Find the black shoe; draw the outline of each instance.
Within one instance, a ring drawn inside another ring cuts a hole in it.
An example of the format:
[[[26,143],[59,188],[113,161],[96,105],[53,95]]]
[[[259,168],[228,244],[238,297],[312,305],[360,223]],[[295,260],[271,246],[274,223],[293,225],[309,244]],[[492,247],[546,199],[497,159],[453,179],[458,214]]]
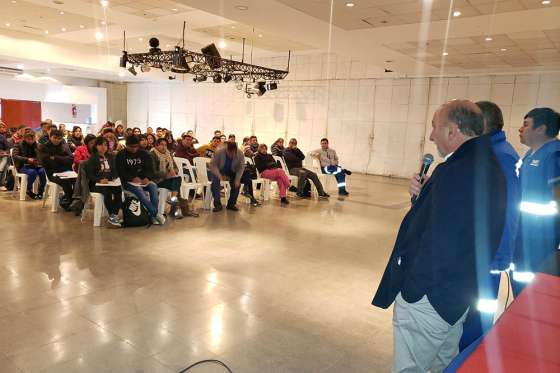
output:
[[[350,170],[344,169],[343,172],[347,175],[349,176],[353,174],[352,173]]]
[[[44,199],[43,198],[43,193],[38,193],[35,197],[35,199],[40,200]]]
[[[237,206],[233,205],[229,205],[225,208],[228,210],[237,212],[238,210],[239,212],[239,208]]]
[[[215,212],[219,212],[223,210],[223,206],[221,205],[216,205],[213,209],[212,211]]]
[[[282,197],[284,198],[281,198],[280,203],[281,201],[281,204],[285,205],[289,204],[289,202],[287,198],[286,197]]]
[[[288,190],[291,192],[296,192],[298,191],[297,187],[293,186],[290,186]]]
[[[311,198],[311,194],[305,193],[297,193],[297,197],[302,199],[306,199]]]
[[[319,198],[324,199],[326,199],[330,197],[330,195],[326,193],[322,192],[324,193],[319,193]]]
[[[260,204],[254,197],[250,199],[250,202],[251,206],[255,207],[259,207],[260,205]]]
[[[81,200],[77,199],[70,204],[69,205],[69,209],[74,212],[75,216],[80,216],[85,206],[84,205]],[[61,204],[62,206],[62,201]]]
[[[348,196],[349,194],[349,192],[345,190],[341,190],[340,192],[339,190],[339,195],[344,196]]]
[[[36,194],[32,192],[28,192],[26,193],[29,198],[33,200],[37,199],[36,196]]]

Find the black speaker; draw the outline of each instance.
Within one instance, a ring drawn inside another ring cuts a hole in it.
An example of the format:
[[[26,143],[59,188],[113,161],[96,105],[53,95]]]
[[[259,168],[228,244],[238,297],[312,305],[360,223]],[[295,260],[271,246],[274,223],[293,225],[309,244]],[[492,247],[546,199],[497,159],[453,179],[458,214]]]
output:
[[[214,43],[211,44],[201,49],[201,52],[204,54],[206,62],[209,66],[209,67],[213,69],[217,69],[221,67],[221,56],[217,48]]]

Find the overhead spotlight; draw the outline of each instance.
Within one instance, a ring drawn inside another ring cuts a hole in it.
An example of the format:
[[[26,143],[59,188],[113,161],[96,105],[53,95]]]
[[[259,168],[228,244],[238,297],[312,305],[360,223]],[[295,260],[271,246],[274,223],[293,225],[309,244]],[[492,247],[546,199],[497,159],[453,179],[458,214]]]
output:
[[[104,36],[104,34],[102,32],[98,31],[94,34],[96,40],[99,41],[103,40]]]
[[[150,66],[146,65],[148,64],[145,64],[141,65],[141,71],[142,73],[146,73],[150,71],[151,70]]]
[[[176,78],[176,76],[170,76],[172,75],[168,76],[168,79],[171,80],[175,80]]]
[[[541,4],[545,5],[549,5],[551,4],[551,0],[544,0],[540,2],[542,3]]]
[[[385,73],[392,73],[393,71],[393,70],[386,68],[384,70]]]
[[[485,38],[485,41],[492,41],[493,39],[493,38],[489,36]]]
[[[267,91],[276,90],[278,88],[278,84],[275,82],[271,82],[273,83],[268,83],[265,87]]]
[[[160,43],[158,38],[152,37],[154,38],[150,38],[149,42],[150,48],[149,52],[153,54],[162,52],[161,51],[161,49],[159,47]]]
[[[222,76],[219,74],[217,74],[213,76],[213,79],[214,83],[221,83],[222,81]]]
[[[197,75],[194,79],[195,82],[203,82],[207,80],[207,76],[205,75]]]
[[[190,68],[183,53],[184,52],[182,48],[178,46],[176,46],[173,55],[172,60],[173,66],[171,67],[171,71],[178,73],[188,73],[190,70]]]
[[[120,59],[120,67],[125,69],[128,61],[128,55],[127,51],[123,51],[123,54]]]
[[[162,72],[166,72],[170,70],[170,66],[166,64],[162,64],[160,67],[162,71]]]
[[[448,52],[444,52],[443,51],[442,56],[447,56],[450,54]]]
[[[136,71],[134,66],[130,66],[132,67],[128,68],[128,71],[134,76],[138,75],[137,74],[137,71]]]
[[[232,80],[232,76],[228,74],[225,74],[223,78],[224,83],[227,83]]]
[[[212,69],[217,69],[221,67],[221,56],[219,52],[214,43],[211,44],[201,49],[201,52],[204,54],[206,62]]]
[[[348,2],[344,5],[346,5],[346,7],[353,7],[356,5],[352,2]]]
[[[100,0],[100,5],[105,8],[106,7],[108,7],[109,3],[109,1],[107,0]]]
[[[261,96],[265,94],[267,90],[266,89],[266,82],[259,82],[255,85],[255,89],[259,92],[257,92],[258,96]]]

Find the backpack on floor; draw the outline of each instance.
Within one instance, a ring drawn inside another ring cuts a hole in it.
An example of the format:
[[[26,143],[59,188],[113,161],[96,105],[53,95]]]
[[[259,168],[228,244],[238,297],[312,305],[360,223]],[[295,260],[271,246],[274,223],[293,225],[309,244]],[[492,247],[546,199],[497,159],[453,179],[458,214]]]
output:
[[[147,226],[151,225],[151,219],[149,215],[147,210],[138,198],[131,196],[127,196],[125,199],[122,210],[123,210],[123,227],[132,227]]]

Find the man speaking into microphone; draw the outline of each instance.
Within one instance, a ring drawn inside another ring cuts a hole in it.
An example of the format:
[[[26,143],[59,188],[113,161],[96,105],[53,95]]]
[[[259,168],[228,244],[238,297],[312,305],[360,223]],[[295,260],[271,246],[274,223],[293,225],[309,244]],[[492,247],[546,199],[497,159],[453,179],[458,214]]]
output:
[[[483,119],[481,111],[474,103],[464,100],[455,100],[444,105],[434,114],[430,139],[435,143],[444,162],[436,167],[431,177],[425,182],[417,198],[401,224],[394,248],[372,303],[380,308],[388,308],[394,301],[393,318],[394,348],[393,372],[442,372],[457,354],[463,323],[470,307],[477,307],[479,281],[485,281],[490,268],[490,262],[500,242],[505,219],[506,193],[505,179],[487,136],[478,137],[483,133]]]

